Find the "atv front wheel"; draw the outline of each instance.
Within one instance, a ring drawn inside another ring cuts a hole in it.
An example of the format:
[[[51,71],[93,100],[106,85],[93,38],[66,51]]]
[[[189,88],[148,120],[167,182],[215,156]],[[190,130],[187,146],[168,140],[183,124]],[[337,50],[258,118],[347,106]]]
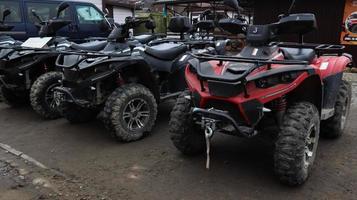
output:
[[[89,108],[83,108],[74,104],[70,103],[63,103],[59,108],[59,110],[62,116],[67,119],[70,123],[75,124],[87,122],[92,120],[95,119],[98,113],[97,111]]]
[[[6,88],[4,87],[6,86],[1,86],[0,88],[1,92],[0,92],[2,96],[2,101],[8,105],[12,107],[18,107],[23,105],[27,103],[28,101],[28,92],[18,92],[10,90]]]
[[[59,85],[61,84],[59,82],[62,78],[62,73],[58,72],[50,72],[40,76],[34,83],[31,88],[30,95],[30,100],[32,107],[36,113],[37,113],[42,117],[45,119],[56,119],[60,117],[61,116],[58,110],[56,103],[54,99],[54,88]]]
[[[195,124],[190,114],[191,110],[191,106],[190,93],[189,91],[184,91],[178,98],[174,107],[171,113],[171,118],[169,123],[171,136],[171,139],[176,148],[184,154],[187,155],[193,155],[203,153],[205,148],[205,139],[203,131]]]
[[[319,113],[317,109],[313,104],[305,102],[300,102],[294,104],[289,108],[284,116],[284,120],[277,140],[275,146],[274,161],[276,174],[283,183],[290,185],[301,185],[307,180],[315,159],[318,144],[320,129],[320,124]]]
[[[329,138],[336,138],[340,137],[343,133],[345,129],[349,113],[351,101],[351,85],[348,81],[343,81],[341,84],[339,91],[334,108],[335,110],[335,114],[330,118],[326,120],[321,122],[321,128],[322,136]]]
[[[114,134],[119,141],[125,142],[129,142],[138,140],[144,137],[146,133],[150,132],[154,125],[157,115],[157,104],[156,100],[150,90],[143,86],[139,84],[128,84],[121,87],[117,89],[117,95],[115,99],[112,103],[111,124],[109,127],[111,127]]]
[[[99,115],[100,117],[100,119],[103,123],[106,129],[111,131],[112,129],[113,131],[113,124],[111,123],[111,119],[113,103],[116,99],[118,95],[122,92],[122,89],[120,88],[117,89],[109,96],[106,101],[103,109],[101,114]],[[113,137],[116,137],[115,133],[114,135],[113,133]]]

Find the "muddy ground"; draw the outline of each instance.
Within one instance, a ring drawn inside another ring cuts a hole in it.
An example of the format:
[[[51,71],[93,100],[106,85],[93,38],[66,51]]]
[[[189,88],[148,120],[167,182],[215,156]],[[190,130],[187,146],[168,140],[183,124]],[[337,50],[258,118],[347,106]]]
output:
[[[185,199],[189,200],[208,199],[285,199],[352,199],[357,199],[357,122],[357,104],[356,97],[351,110],[350,120],[346,133],[338,140],[320,140],[317,158],[312,175],[306,184],[300,187],[288,187],[280,184],[274,176],[272,165],[272,144],[259,139],[248,140],[229,136],[215,136],[213,143],[211,170],[205,170],[205,155],[189,158],[183,156],[172,146],[168,133],[168,119],[172,101],[161,105],[157,124],[151,135],[143,140],[133,143],[125,144],[114,141],[105,130],[101,123],[95,122],[79,125],[72,125],[63,119],[51,121],[44,121],[33,112],[30,107],[10,108],[4,104],[0,103],[0,142],[8,145],[32,157],[49,168],[44,170],[0,149],[0,200],[21,199]],[[357,83],[355,85],[353,94],[357,94]]]

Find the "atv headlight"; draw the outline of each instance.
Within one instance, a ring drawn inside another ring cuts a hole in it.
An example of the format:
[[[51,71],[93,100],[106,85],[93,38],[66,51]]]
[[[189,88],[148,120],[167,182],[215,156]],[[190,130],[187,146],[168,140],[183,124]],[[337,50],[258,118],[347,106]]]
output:
[[[274,85],[291,83],[293,81],[300,75],[303,73],[301,72],[287,72],[283,73],[277,74],[274,75],[262,78],[259,79],[255,81],[256,87],[261,88],[268,88],[274,86]]]

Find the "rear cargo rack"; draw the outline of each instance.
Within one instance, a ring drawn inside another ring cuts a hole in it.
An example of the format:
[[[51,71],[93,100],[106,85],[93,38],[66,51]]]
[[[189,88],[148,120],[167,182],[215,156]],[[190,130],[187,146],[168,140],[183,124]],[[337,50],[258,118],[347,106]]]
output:
[[[328,54],[336,54],[340,56],[344,53],[345,46],[343,45],[324,44],[305,43],[301,43],[285,42],[281,42],[277,43],[275,42],[270,44],[274,44],[280,47],[295,48],[307,48],[315,50],[317,55],[320,56]]]

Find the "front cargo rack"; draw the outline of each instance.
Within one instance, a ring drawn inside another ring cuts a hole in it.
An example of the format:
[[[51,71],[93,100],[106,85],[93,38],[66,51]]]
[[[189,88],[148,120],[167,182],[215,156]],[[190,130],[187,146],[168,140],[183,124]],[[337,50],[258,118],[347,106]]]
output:
[[[247,76],[255,70],[260,67],[267,66],[268,69],[270,69],[272,64],[291,65],[299,65],[308,66],[309,63],[306,61],[292,61],[282,60],[260,59],[258,58],[256,59],[241,57],[224,56],[220,55],[200,54],[192,54],[191,52],[191,56],[195,58],[189,61],[191,66],[195,66],[195,70],[198,76],[200,83],[201,91],[205,91],[205,87],[203,81],[207,81],[209,86],[213,87],[216,85],[224,85],[227,91],[231,89],[228,88],[232,88],[231,90],[238,90],[244,92],[244,97],[249,97],[249,95],[246,87],[247,81]],[[245,63],[250,63],[255,65],[233,78],[226,78],[228,77],[222,78],[221,76],[205,74],[202,72],[201,65],[201,61],[210,61],[208,60],[216,61],[220,61],[219,65],[223,66],[224,61],[236,62]]]
[[[196,59],[189,61],[191,65],[195,65],[196,67],[197,72],[200,77],[200,79],[207,80],[212,80],[230,82],[237,82],[244,81],[248,75],[256,69],[263,66],[267,65],[268,69],[270,69],[272,64],[289,65],[306,65],[310,64],[306,61],[281,60],[261,59],[257,58],[253,59],[254,58],[237,57],[217,55],[203,54],[191,54],[192,57],[196,58]],[[219,65],[223,65],[224,60],[225,61],[234,62],[249,63],[254,64],[256,65],[247,70],[239,76],[236,77],[238,78],[224,78],[224,79],[219,76],[213,75],[208,75],[203,73],[201,68],[200,61],[207,61],[209,60],[216,61],[220,61]]]

